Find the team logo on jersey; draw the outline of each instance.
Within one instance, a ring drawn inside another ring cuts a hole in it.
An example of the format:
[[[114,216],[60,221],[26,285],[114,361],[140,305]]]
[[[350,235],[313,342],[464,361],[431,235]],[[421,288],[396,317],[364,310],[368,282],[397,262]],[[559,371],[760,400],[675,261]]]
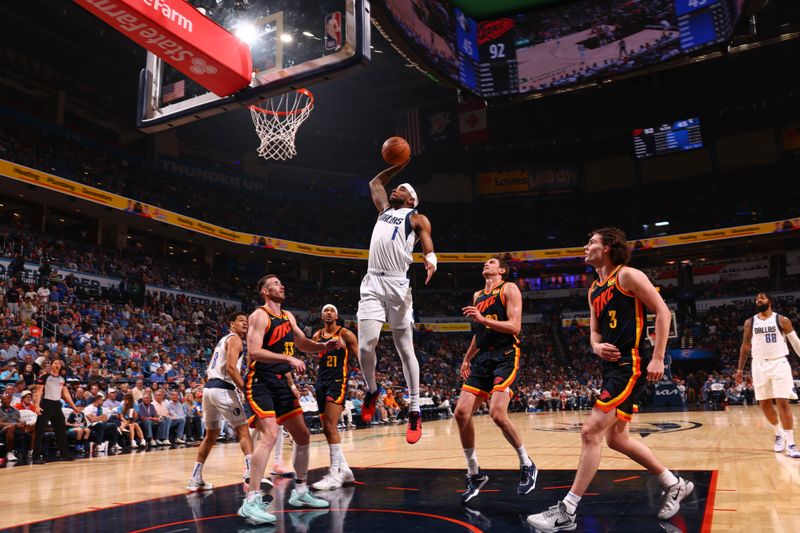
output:
[[[664,421],[660,422],[630,422],[630,433],[638,433],[641,437],[646,437],[654,433],[669,433],[696,429],[702,427],[702,423],[690,421]],[[534,430],[552,432],[567,432],[580,433],[582,428],[582,423],[558,423],[549,428],[545,427],[533,427]]]

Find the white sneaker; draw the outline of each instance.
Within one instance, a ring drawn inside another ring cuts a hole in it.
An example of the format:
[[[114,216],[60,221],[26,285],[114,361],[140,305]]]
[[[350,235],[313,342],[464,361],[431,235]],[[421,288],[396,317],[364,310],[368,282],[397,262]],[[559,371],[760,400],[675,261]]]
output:
[[[343,485],[343,474],[337,470],[336,471],[332,470],[319,481],[313,484],[312,488],[316,490],[333,490],[341,488]]]
[[[150,439],[150,440],[148,443],[148,444],[151,448],[154,447],[158,446],[159,442],[154,439]]]
[[[166,439],[159,441],[159,446],[171,446],[171,442],[167,439]]]
[[[132,449],[137,449],[139,447],[135,440],[133,440],[132,442],[131,440],[130,447]]]
[[[565,530],[571,531],[577,528],[576,514],[569,514],[563,501],[559,501],[556,505],[552,506],[546,511],[526,517],[528,524],[540,531],[547,532],[553,532]]]
[[[176,438],[175,443],[178,444],[185,444],[185,440],[182,438]]]
[[[18,459],[14,453],[12,452],[8,452],[6,456],[7,463],[8,462],[14,462],[18,461]]]
[[[784,451],[786,447],[786,442],[784,437],[776,435],[775,437],[775,441],[774,448],[775,453],[780,453]]]
[[[139,447],[144,448],[148,447],[147,446],[147,442],[143,439],[142,438],[139,442]]]
[[[666,520],[671,518],[680,510],[680,502],[688,496],[693,491],[694,485],[692,482],[679,477],[678,482],[666,489],[664,493],[664,497],[661,508],[657,515],[660,520]]]
[[[108,449],[108,442],[107,441],[103,442],[98,446],[96,446],[96,449],[97,453],[106,453]]]
[[[114,452],[118,452],[122,450],[122,446],[119,445],[119,444],[115,444],[111,447],[111,451]]]
[[[203,491],[209,491],[213,489],[213,484],[205,482],[201,479],[191,478],[186,488],[192,492]]]
[[[800,451],[795,444],[792,444],[787,446],[786,451],[786,455],[792,458],[800,458]]]
[[[343,483],[352,483],[356,480],[353,473],[349,466],[345,465],[344,467],[340,467],[339,471],[343,477]]]

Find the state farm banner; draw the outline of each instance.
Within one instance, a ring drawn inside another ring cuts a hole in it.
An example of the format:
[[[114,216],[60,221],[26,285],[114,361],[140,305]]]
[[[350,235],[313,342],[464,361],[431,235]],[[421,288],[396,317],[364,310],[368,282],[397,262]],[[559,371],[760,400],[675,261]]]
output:
[[[87,289],[118,288],[123,279],[112,277],[93,274],[61,268],[51,265],[51,270],[60,280],[71,276],[77,283],[81,287]],[[24,276],[26,280],[38,280],[40,264],[26,261],[24,268]],[[13,258],[3,257],[0,260],[0,277],[4,277]]]
[[[184,297],[188,302],[205,305],[213,303],[220,304],[237,309],[241,309],[241,302],[238,300],[212,296],[204,294],[152,285],[147,284],[145,289],[148,295],[162,295],[176,297]]]
[[[190,4],[182,0],[75,0],[75,2],[188,77],[221,97],[230,95],[250,85],[252,69],[252,59],[248,45],[203,15]]]

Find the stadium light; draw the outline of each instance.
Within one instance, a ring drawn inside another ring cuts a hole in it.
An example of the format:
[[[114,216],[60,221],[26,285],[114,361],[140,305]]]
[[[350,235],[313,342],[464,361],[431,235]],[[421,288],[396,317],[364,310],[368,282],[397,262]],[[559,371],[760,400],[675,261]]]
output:
[[[654,225],[658,227],[668,226],[671,224],[667,221],[658,221],[660,222],[655,222],[655,224]]]

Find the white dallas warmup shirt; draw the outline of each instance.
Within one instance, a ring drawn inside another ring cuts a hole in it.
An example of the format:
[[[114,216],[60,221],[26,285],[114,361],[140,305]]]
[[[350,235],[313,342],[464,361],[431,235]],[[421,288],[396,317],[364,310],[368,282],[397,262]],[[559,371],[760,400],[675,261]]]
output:
[[[777,318],[778,314],[773,312],[770,317],[762,320],[757,314],[753,318],[753,331],[751,347],[753,359],[769,360],[787,356],[789,352],[787,342],[783,333],[778,325]]]
[[[226,341],[237,334],[231,332],[220,339],[215,348],[207,370],[207,379],[218,379],[226,382],[232,384],[234,383],[228,374],[228,369],[226,363]]]
[[[411,225],[410,216],[415,213],[417,209],[409,208],[396,209],[389,207],[379,215],[373,230],[369,249],[368,272],[394,274],[405,274],[413,260],[412,252],[416,241],[416,236]]]

